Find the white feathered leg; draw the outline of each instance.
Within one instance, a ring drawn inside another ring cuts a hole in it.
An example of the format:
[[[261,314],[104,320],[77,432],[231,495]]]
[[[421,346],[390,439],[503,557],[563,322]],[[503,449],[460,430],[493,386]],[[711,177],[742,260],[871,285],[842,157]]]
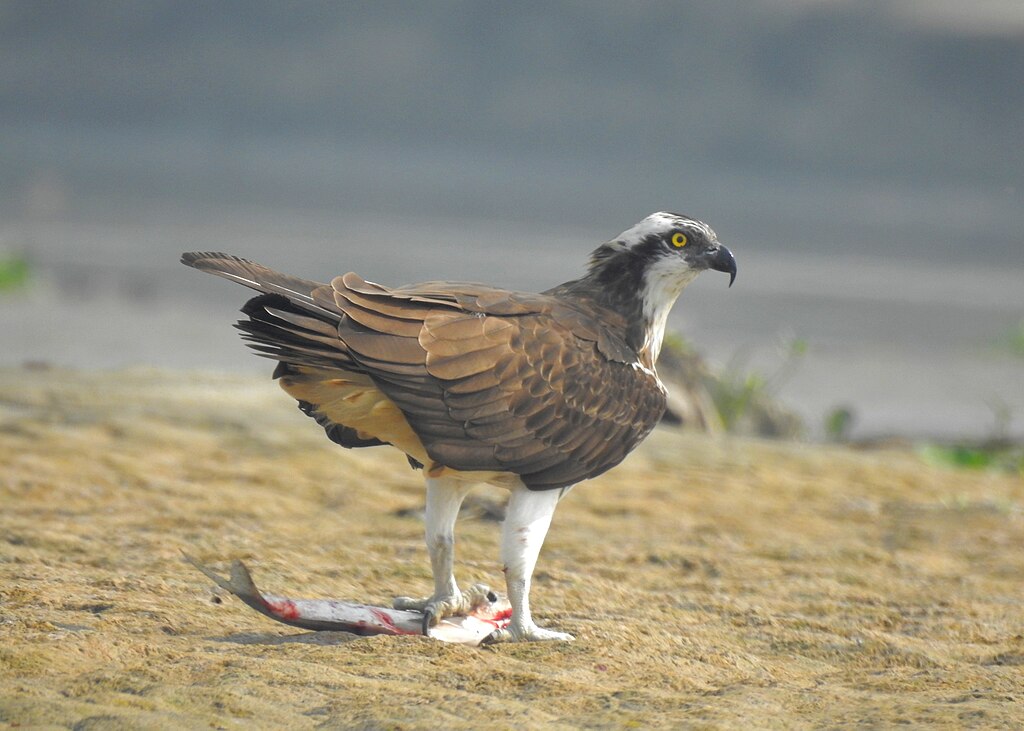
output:
[[[392,604],[397,609],[410,609],[424,612],[424,635],[428,628],[444,617],[468,613],[472,608],[486,600],[491,591],[485,585],[475,585],[467,592],[463,593],[459,589],[454,576],[454,528],[461,504],[472,486],[464,482],[448,478],[426,478],[425,536],[434,582],[433,596],[423,599],[397,597]]]
[[[508,506],[502,534],[502,559],[506,576],[508,596],[512,607],[511,621],[507,629],[498,629],[486,639],[485,643],[516,641],[573,640],[573,635],[540,628],[533,622],[529,604],[529,596],[533,572],[557,503],[567,490],[530,491],[523,484],[513,489]]]

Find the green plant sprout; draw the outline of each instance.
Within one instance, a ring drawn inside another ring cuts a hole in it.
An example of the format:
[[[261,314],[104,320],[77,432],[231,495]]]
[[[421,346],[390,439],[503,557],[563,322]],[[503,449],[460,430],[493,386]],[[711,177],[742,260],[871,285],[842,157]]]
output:
[[[30,277],[30,265],[26,256],[19,254],[0,254],[0,292],[22,288],[27,285]]]

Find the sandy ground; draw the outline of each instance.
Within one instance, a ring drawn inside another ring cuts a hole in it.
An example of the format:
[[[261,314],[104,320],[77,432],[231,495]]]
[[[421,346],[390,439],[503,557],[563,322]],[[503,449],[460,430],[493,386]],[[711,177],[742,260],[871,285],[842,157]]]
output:
[[[1004,475],[936,469],[908,454],[724,439],[660,430],[621,468],[573,491],[561,505],[542,556],[533,595],[538,621],[576,634],[573,644],[525,644],[474,650],[416,637],[359,637],[295,630],[258,616],[180,560],[182,549],[223,570],[233,558],[244,558],[265,590],[386,603],[395,594],[428,592],[429,572],[421,540],[422,485],[401,456],[382,449],[348,452],[334,446],[267,379],[145,371],[92,373],[0,370],[0,723],[13,727],[96,728],[798,728],[889,727],[902,724],[1019,729],[1024,719],[1024,480]],[[459,528],[459,578],[498,584],[497,523],[485,516],[502,493],[483,488]]]

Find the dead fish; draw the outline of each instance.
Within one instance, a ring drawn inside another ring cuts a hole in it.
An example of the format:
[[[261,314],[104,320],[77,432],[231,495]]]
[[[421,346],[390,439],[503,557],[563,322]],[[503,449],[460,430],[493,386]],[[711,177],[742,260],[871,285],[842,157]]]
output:
[[[491,592],[466,615],[447,617],[430,627],[424,612],[397,609],[333,599],[295,599],[264,593],[257,587],[247,567],[239,559],[232,562],[228,579],[222,576],[185,553],[185,559],[215,583],[261,614],[287,625],[317,631],[339,631],[362,635],[404,635],[427,636],[443,642],[477,646],[495,630],[507,628],[513,611],[507,599]]]

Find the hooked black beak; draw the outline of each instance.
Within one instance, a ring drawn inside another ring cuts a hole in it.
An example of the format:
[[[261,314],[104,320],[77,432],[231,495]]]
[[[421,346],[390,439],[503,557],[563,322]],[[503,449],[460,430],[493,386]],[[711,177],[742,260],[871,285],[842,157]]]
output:
[[[718,249],[710,260],[708,266],[714,270],[730,274],[730,279],[729,286],[731,287],[736,277],[737,270],[737,266],[735,258],[729,249],[723,245],[719,245]]]

